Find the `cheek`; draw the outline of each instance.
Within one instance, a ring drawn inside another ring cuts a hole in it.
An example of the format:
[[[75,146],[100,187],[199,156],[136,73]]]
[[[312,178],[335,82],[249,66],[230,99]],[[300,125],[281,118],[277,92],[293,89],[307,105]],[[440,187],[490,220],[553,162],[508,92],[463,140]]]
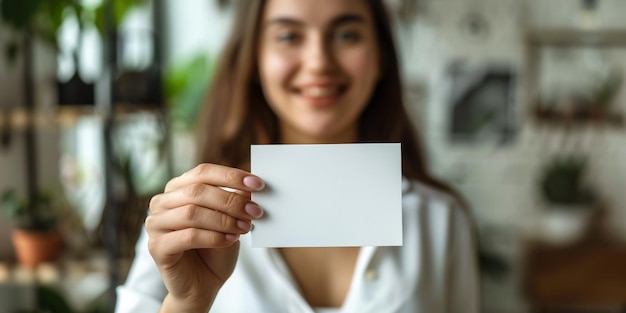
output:
[[[358,80],[363,84],[371,84],[377,80],[379,75],[379,62],[377,54],[375,52],[375,47],[367,50],[363,49],[353,51],[344,55],[342,62],[345,69],[349,72],[351,77]]]
[[[274,53],[268,53],[261,56],[259,61],[260,67],[260,72],[262,84],[265,87],[277,88],[285,84],[290,75],[294,66],[294,62],[287,56]]]

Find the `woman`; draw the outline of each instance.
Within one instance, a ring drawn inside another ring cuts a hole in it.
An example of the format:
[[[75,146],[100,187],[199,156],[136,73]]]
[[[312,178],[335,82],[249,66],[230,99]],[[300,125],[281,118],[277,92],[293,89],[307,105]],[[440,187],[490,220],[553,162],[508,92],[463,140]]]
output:
[[[242,0],[233,32],[216,73],[200,135],[200,165],[167,183],[164,193],[152,198],[145,226],[147,233],[139,239],[135,261],[125,285],[118,288],[118,312],[325,312],[478,312],[477,272],[473,232],[468,214],[446,187],[429,176],[425,169],[420,149],[402,103],[398,65],[389,24],[380,0]],[[369,247],[252,249],[247,241],[254,219],[262,218],[263,209],[250,200],[250,193],[264,188],[262,178],[248,172],[250,145],[268,143],[350,143],[355,142],[402,142],[404,247]]]

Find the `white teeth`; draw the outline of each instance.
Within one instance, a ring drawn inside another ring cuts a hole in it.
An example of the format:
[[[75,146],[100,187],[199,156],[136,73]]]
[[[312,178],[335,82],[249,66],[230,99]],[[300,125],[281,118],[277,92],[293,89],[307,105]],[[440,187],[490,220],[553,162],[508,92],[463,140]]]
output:
[[[337,93],[337,88],[331,87],[310,87],[303,90],[303,94],[306,96],[311,97],[326,97],[334,95]]]

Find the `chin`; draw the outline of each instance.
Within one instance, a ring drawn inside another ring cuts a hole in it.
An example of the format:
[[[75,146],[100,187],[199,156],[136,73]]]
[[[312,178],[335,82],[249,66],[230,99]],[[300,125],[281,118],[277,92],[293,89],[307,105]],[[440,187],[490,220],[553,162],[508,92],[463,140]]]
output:
[[[310,130],[302,134],[307,137],[308,137],[310,142],[321,143],[341,143],[352,142],[355,140],[349,136],[348,136],[335,129],[325,128],[320,129]]]

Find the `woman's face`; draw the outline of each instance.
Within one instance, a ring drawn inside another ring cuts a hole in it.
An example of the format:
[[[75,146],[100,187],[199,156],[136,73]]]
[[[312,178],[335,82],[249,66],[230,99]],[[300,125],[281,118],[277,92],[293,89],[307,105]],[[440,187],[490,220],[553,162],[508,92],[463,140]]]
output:
[[[345,0],[268,0],[262,17],[259,47],[259,73],[264,94],[270,106],[279,118],[281,130],[281,141],[285,143],[332,143],[357,141],[358,132],[358,118],[367,104],[379,76],[379,53],[373,19],[365,1]]]

